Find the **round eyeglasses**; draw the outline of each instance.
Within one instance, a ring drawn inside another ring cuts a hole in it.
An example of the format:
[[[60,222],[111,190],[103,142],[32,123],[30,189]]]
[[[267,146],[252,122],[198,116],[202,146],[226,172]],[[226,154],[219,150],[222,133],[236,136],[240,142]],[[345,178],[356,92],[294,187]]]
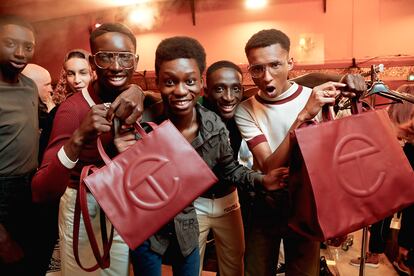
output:
[[[283,63],[277,61],[273,61],[275,62],[272,62],[264,64],[254,64],[249,66],[248,69],[249,72],[253,79],[254,78],[262,78],[265,74],[266,70],[268,70],[270,74],[274,75],[277,74]]]
[[[129,69],[133,68],[135,64],[135,60],[138,59],[138,56],[130,52],[117,52],[99,51],[93,55],[96,66],[101,69],[108,69],[116,60],[120,67],[124,69]]]

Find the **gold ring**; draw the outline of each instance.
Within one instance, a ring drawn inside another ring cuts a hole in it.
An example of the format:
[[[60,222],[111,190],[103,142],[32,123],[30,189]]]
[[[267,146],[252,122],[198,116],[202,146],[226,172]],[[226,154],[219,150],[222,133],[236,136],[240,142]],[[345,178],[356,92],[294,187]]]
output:
[[[327,90],[323,90],[323,96],[325,97],[329,97],[330,95],[329,91]]]

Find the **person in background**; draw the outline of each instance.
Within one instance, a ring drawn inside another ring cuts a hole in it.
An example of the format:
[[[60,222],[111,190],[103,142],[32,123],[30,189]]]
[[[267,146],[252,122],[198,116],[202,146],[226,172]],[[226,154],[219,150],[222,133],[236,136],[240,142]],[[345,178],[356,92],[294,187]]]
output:
[[[25,68],[22,73],[33,80],[36,83],[39,95],[39,129],[40,133],[39,144],[39,151],[38,158],[40,164],[50,136],[50,135],[54,117],[57,109],[55,103],[52,98],[53,92],[51,82],[51,78],[50,74],[48,70],[38,65],[34,64],[28,64]]]
[[[97,135],[101,135],[104,146],[114,148],[111,130],[112,126],[112,120],[115,116],[124,124],[129,125],[135,122],[141,114],[143,102],[143,93],[139,87],[129,84],[137,64],[138,58],[136,54],[136,39],[132,32],[124,25],[117,23],[105,23],[93,31],[90,36],[90,46],[93,54],[90,58],[90,64],[96,72],[97,80],[91,83],[88,88],[67,98],[59,107],[54,120],[51,137],[42,164],[32,180],[33,200],[37,202],[43,202],[61,198],[59,215],[60,237],[61,271],[62,275],[112,275],[116,276],[129,275],[129,249],[120,236],[115,232],[111,250],[110,268],[104,270],[100,269],[89,273],[82,270],[76,263],[72,249],[73,243],[73,220],[77,189],[80,179],[80,172],[85,165],[93,164],[100,167],[103,163],[96,146]],[[84,266],[91,266],[95,261],[82,220],[79,237],[79,253],[81,261]],[[96,237],[100,235],[100,208],[93,196],[88,194],[88,208]]]
[[[375,223],[370,226],[370,232],[368,252],[367,251],[365,263],[366,267],[378,268],[380,264],[380,257],[385,251],[386,241],[390,233],[390,225],[392,217],[388,217]],[[350,264],[354,266],[360,266],[361,258],[350,259]]]
[[[39,141],[39,153],[38,155],[39,163],[41,163],[44,151],[47,145],[52,126],[54,114],[56,113],[56,106],[52,99],[51,77],[48,70],[36,64],[28,64],[22,72],[26,76],[32,79],[35,83],[37,87],[39,96],[39,130],[40,134]],[[32,208],[36,208],[37,220],[36,224],[41,225],[43,230],[37,236],[40,246],[38,250],[39,255],[45,254],[45,261],[52,256],[54,247],[57,241],[58,235],[58,227],[57,229],[58,220],[59,200],[54,200],[56,201],[39,204],[34,204]]]
[[[400,230],[398,235],[399,255],[398,260],[393,263],[399,271],[407,274],[408,270],[410,271],[410,275],[414,275],[414,235],[413,237],[414,229],[414,205],[411,205],[402,211],[401,224]],[[400,126],[401,139],[402,138],[406,140],[406,142],[403,149],[413,169],[414,169],[414,115],[413,113],[410,121]]]
[[[380,264],[380,257],[385,251],[386,241],[390,232],[390,225],[392,218],[391,216],[371,225],[370,229],[369,246],[365,262],[366,267],[378,268]],[[410,119],[414,117],[414,105],[407,102],[400,104],[391,104],[388,109],[388,113],[395,128],[397,137],[402,145],[407,157],[412,165],[414,161],[413,156],[413,151],[412,142],[404,138],[407,132],[402,132],[401,128],[405,123],[410,122]],[[412,234],[408,235],[406,233],[406,228],[414,230],[413,226],[410,226],[409,218],[405,220],[406,226],[402,227],[403,229],[399,231],[399,244],[403,244],[406,246],[400,246],[399,251],[399,258],[394,263],[395,266],[400,272],[408,274],[410,269],[405,265],[404,260],[406,260],[408,250],[406,249],[408,247],[406,240],[411,238]],[[414,95],[414,86],[410,85],[403,85],[398,88],[397,91]],[[361,257],[350,260],[351,265],[356,266],[360,265]],[[410,208],[406,208],[403,213],[410,212]]]
[[[44,106],[44,112],[49,113],[56,105],[52,98],[53,91],[51,83],[51,77],[49,71],[43,67],[36,64],[31,63],[26,66],[22,72],[25,75],[30,78],[36,83],[40,100],[39,105],[41,102]]]
[[[37,85],[39,96],[39,129],[40,133],[39,142],[39,165],[42,161],[44,152],[47,146],[51,133],[54,119],[58,106],[69,96],[75,92],[80,92],[87,89],[93,74],[89,62],[89,53],[81,49],[76,49],[68,52],[65,57],[61,75],[55,90],[52,90],[50,73],[44,68],[35,64],[28,64],[25,68],[22,73],[33,80]],[[42,222],[47,230],[44,235],[45,239],[43,246],[50,256],[53,254],[53,249],[59,235],[58,227],[59,198],[54,201],[46,203],[42,213]],[[59,227],[61,237],[65,231],[63,227]]]
[[[388,111],[391,120],[394,124],[398,139],[400,140],[407,158],[414,170],[414,104],[408,102],[404,102],[401,104],[395,104],[391,105]],[[393,262],[396,268],[402,273],[414,275],[414,205],[412,205],[402,210],[401,225],[398,235],[399,255],[396,261]],[[414,95],[414,85],[402,85],[396,91]]]
[[[72,49],[66,53],[64,60],[63,67],[61,71],[60,76],[55,89],[53,93],[53,99],[58,105],[74,93],[79,92],[86,91],[88,88],[90,82],[94,80],[96,76],[91,67],[89,63],[90,53],[85,50],[81,49]]]

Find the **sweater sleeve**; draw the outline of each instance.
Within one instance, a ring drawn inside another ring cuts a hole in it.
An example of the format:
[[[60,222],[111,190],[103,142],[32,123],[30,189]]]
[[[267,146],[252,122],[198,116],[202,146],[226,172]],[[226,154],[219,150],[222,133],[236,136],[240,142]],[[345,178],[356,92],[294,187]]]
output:
[[[79,111],[78,109],[79,105],[76,105],[74,101],[67,100],[59,107],[54,120],[51,136],[40,167],[32,180],[32,198],[34,202],[39,202],[55,200],[62,196],[69,182],[71,170],[64,166],[58,157],[58,153],[65,144],[70,138],[75,130],[79,127],[80,123]]]

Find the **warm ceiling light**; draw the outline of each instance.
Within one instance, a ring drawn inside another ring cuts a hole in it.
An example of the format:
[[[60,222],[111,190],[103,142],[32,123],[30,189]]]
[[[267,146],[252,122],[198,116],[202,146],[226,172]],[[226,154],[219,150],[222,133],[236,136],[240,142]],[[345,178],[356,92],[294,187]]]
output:
[[[152,0],[111,0],[112,3],[117,5],[122,6],[138,4],[145,4],[151,1]]]
[[[143,29],[151,29],[153,26],[155,22],[155,13],[153,8],[147,7],[137,7],[137,8],[130,12],[129,17],[130,22],[134,24]]]
[[[246,8],[251,9],[259,9],[265,7],[267,4],[267,0],[246,0],[245,3]]]

